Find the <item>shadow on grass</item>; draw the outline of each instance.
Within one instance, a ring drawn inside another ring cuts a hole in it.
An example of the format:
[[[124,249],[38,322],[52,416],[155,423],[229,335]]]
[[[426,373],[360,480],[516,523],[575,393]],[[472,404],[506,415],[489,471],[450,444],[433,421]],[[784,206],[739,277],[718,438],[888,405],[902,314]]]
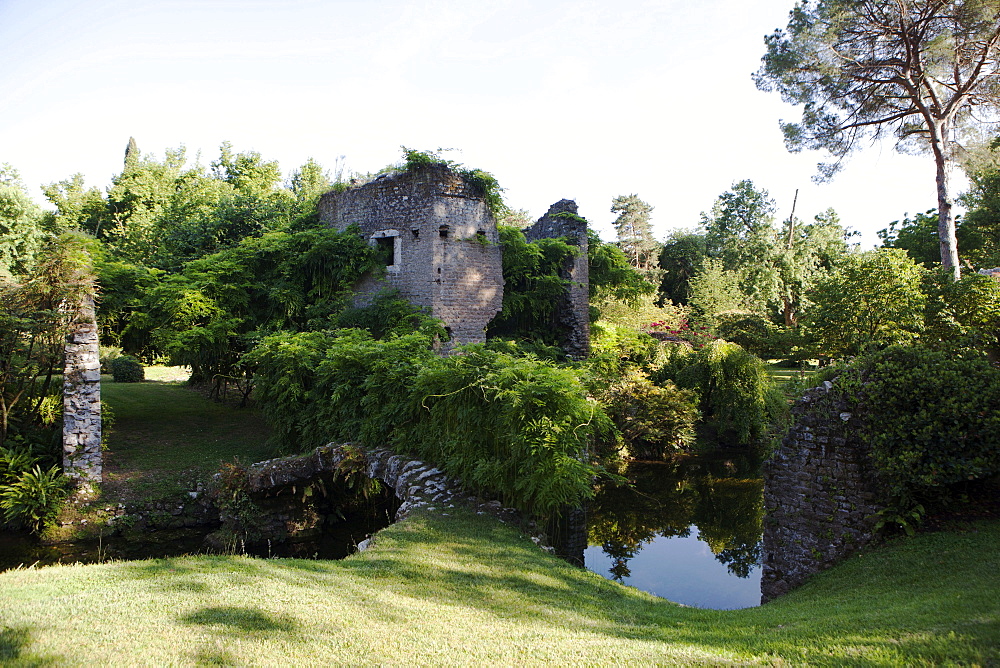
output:
[[[665,653],[688,647],[712,652],[716,659],[738,661],[778,657],[811,664],[935,662],[990,663],[1000,660],[1000,605],[995,599],[999,531],[992,529],[987,536],[971,534],[947,550],[931,537],[893,547],[891,556],[884,552],[850,560],[829,577],[823,574],[794,593],[760,608],[724,612],[687,608],[612,582],[549,557],[509,528],[486,518],[440,518],[416,516],[379,534],[371,551],[339,562],[283,559],[264,560],[241,557],[207,557],[139,563],[130,569],[159,589],[193,586],[207,574],[224,573],[228,587],[271,581],[308,592],[335,591],[346,602],[379,601],[365,610],[373,621],[413,620],[414,602],[423,601],[484,612],[490,617],[521,620],[524,625],[576,630],[609,638],[655,642]],[[186,623],[228,630],[224,636],[252,633],[291,634],[305,621],[252,608],[207,607],[183,618]],[[941,621],[936,615],[948,599],[956,604]],[[930,555],[938,566],[932,573],[926,572]]]
[[[4,628],[0,629],[0,661],[5,661],[19,658],[23,650],[30,642],[30,628],[23,626],[18,627]]]
[[[54,657],[47,657],[37,656],[26,652],[32,643],[30,626],[18,626],[10,627],[0,626],[0,665],[9,666],[26,666],[35,667],[55,665],[62,662]]]
[[[204,608],[181,618],[183,623],[227,629],[237,635],[254,634],[291,634],[298,631],[299,625],[297,621],[289,617],[269,614],[253,608],[229,606],[220,606]]]

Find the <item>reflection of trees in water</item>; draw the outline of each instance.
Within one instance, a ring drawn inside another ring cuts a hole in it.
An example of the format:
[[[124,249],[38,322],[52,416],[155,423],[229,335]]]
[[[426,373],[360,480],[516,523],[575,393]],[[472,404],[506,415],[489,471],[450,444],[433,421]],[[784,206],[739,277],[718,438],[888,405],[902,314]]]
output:
[[[628,563],[644,546],[658,537],[688,537],[692,525],[697,526],[699,539],[707,543],[715,556],[735,576],[745,578],[760,563],[763,507],[760,459],[743,451],[739,453],[715,453],[697,456],[686,456],[667,463],[634,463],[626,473],[633,486],[616,486],[609,484],[599,489],[589,508],[589,544],[600,544],[613,563],[610,573],[618,581],[630,576]]]

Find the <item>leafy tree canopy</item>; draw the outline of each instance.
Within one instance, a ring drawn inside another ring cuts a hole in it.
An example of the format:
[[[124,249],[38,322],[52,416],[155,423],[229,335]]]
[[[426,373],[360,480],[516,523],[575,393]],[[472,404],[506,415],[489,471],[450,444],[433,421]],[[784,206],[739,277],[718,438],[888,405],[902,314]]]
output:
[[[42,212],[30,198],[17,170],[7,163],[3,163],[0,167],[0,280],[27,271],[46,236]]]
[[[1000,108],[1000,3],[995,0],[901,0],[897,2],[870,2],[862,0],[805,0],[794,5],[786,30],[778,30],[765,38],[767,49],[754,80],[762,91],[779,91],[784,101],[803,107],[799,123],[781,123],[789,150],[819,149],[828,151],[835,160],[820,165],[819,178],[829,178],[839,169],[845,157],[862,145],[862,140],[894,136],[900,149],[912,147],[931,151],[936,164],[941,261],[959,277],[959,265],[947,165],[954,155],[954,133],[978,118],[994,116]]]
[[[610,212],[619,214],[614,223],[618,239],[618,244],[634,268],[649,272],[655,261],[659,245],[653,237],[650,222],[650,217],[653,207],[634,194],[615,197]]]
[[[821,279],[808,295],[815,304],[808,317],[810,329],[819,340],[821,349],[828,355],[839,358],[859,354],[873,348],[910,342],[916,339],[923,328],[926,298],[921,288],[924,270],[913,262],[902,249],[879,249],[845,257],[835,271]]]

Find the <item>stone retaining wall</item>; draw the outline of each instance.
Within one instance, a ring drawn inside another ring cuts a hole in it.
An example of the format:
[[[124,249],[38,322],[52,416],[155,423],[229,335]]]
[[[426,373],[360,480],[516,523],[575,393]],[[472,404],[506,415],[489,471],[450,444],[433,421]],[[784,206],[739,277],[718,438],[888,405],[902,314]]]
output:
[[[764,464],[764,502],[765,510],[763,543],[762,602],[767,602],[801,584],[812,575],[837,563],[874,539],[875,515],[880,508],[879,483],[867,446],[857,437],[862,421],[827,381],[804,395],[791,410],[795,423],[772,458]]]

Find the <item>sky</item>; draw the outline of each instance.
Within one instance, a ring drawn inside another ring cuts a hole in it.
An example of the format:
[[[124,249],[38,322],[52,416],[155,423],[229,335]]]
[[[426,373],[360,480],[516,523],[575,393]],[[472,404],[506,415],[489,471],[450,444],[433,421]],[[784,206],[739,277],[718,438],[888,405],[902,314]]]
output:
[[[832,183],[817,185],[810,180],[823,154],[786,152],[778,119],[797,120],[799,112],[774,93],[758,92],[751,78],[764,52],[763,36],[785,25],[794,0],[488,0],[87,0],[0,0],[0,160],[18,168],[33,197],[47,207],[39,187],[82,172],[88,185],[106,188],[121,169],[128,138],[134,136],[141,151],[162,158],[165,150],[185,146],[190,160],[210,164],[223,141],[279,162],[286,177],[310,157],[332,171],[338,160],[350,171],[364,174],[401,160],[401,146],[423,150],[449,147],[448,158],[495,174],[510,205],[539,217],[560,198],[576,199],[580,211],[605,238],[613,238],[612,198],[635,193],[653,206],[653,234],[662,241],[672,230],[697,227],[702,212],[737,181],[749,179],[776,199],[779,221],[788,216],[798,188],[797,216],[806,220],[832,206],[846,225],[860,232],[862,247],[879,243],[875,232],[895,220],[936,207],[933,161],[927,156],[902,156],[888,143],[874,145],[855,155]]]

